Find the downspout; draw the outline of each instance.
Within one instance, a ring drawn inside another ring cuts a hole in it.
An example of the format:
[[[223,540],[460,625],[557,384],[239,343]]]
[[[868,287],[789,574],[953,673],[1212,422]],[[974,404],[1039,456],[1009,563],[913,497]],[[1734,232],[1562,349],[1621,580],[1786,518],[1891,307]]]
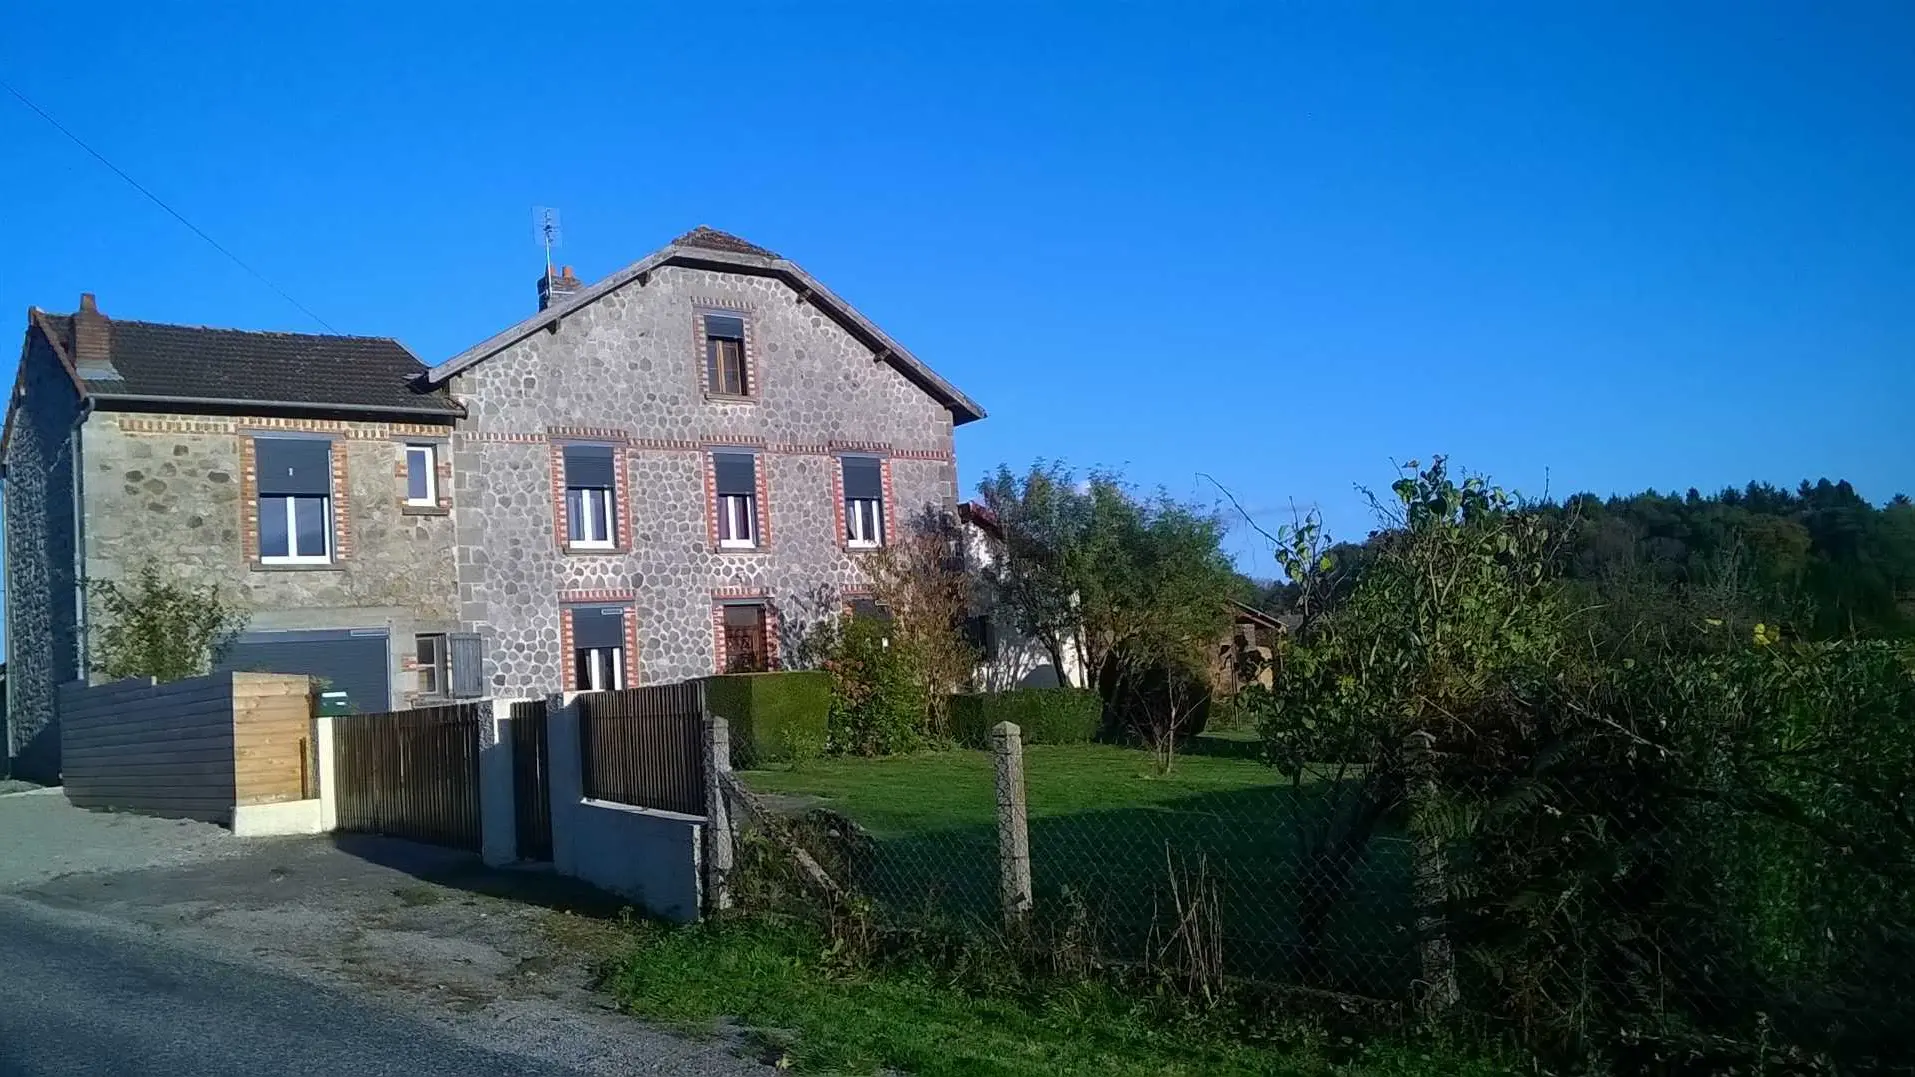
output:
[[[80,682],[90,682],[88,605],[86,597],[87,590],[83,450],[82,427],[93,412],[94,400],[89,396],[80,400],[80,409],[69,432],[70,455],[72,471],[73,523],[73,564],[76,611],[76,668]]]

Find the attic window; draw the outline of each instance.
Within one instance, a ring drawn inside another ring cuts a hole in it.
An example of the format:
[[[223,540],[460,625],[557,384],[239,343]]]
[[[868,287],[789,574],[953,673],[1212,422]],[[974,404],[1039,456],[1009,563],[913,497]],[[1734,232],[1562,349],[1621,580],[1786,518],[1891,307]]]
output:
[[[711,393],[746,397],[751,392],[746,361],[746,331],[744,319],[735,315],[707,314],[702,316],[705,336],[707,385]]]

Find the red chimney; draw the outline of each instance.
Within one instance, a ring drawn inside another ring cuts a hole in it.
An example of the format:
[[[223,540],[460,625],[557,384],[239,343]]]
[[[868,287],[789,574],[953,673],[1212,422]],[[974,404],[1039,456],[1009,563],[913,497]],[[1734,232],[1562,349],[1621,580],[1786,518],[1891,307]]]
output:
[[[555,272],[550,270],[538,280],[538,293],[539,309],[544,310],[554,305],[564,303],[584,288],[583,284],[574,274],[572,266],[565,266]]]
[[[111,344],[111,321],[98,311],[94,293],[81,293],[79,309],[73,317],[74,359],[76,366],[110,366]]]

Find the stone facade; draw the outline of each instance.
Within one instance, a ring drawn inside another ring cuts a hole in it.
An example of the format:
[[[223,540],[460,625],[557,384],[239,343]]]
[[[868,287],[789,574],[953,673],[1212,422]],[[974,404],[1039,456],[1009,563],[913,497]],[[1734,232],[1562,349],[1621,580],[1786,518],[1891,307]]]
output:
[[[751,272],[664,265],[567,314],[552,332],[534,332],[456,375],[451,388],[470,414],[454,437],[454,494],[461,620],[489,641],[489,690],[502,695],[539,695],[567,682],[561,609],[574,602],[630,602],[638,654],[627,680],[654,683],[710,674],[720,659],[714,606],[730,599],[763,597],[787,636],[836,608],[841,594],[865,586],[858,559],[840,540],[836,453],[850,450],[888,458],[889,530],[929,506],[952,507],[956,494],[952,413],[784,282]],[[570,440],[614,445],[623,490],[619,550],[567,552],[555,495],[564,482],[554,445]],[[715,446],[757,453],[764,540],[755,551],[720,550],[713,541],[709,454]],[[748,400],[707,393],[699,314],[714,311],[744,316],[754,384]]]
[[[74,490],[74,428],[81,415],[79,390],[43,335],[31,331],[22,357],[13,418],[6,446],[5,533],[6,548],[7,752],[8,773],[24,778],[51,782],[58,774],[58,732],[55,720],[58,685],[80,676],[80,634],[76,552],[79,539]]]
[[[413,634],[458,630],[451,508],[415,510],[404,505],[403,445],[445,440],[446,426],[278,418],[101,412],[84,425],[86,572],[93,579],[120,579],[155,559],[174,577],[197,584],[219,584],[251,611],[248,631],[384,628],[390,633],[392,705],[404,706],[417,680],[410,672]],[[276,434],[331,437],[336,557],[329,566],[260,565],[257,555],[257,502],[253,492],[251,438]]]

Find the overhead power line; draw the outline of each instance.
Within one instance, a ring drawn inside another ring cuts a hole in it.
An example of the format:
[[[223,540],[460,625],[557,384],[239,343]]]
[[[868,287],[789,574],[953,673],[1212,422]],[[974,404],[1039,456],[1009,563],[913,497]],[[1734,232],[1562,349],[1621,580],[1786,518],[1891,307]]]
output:
[[[329,332],[338,333],[329,323],[242,259],[62,124],[53,116],[4,79],[0,79],[0,86],[60,133],[98,161],[142,195],[167,213],[213,248]]]

